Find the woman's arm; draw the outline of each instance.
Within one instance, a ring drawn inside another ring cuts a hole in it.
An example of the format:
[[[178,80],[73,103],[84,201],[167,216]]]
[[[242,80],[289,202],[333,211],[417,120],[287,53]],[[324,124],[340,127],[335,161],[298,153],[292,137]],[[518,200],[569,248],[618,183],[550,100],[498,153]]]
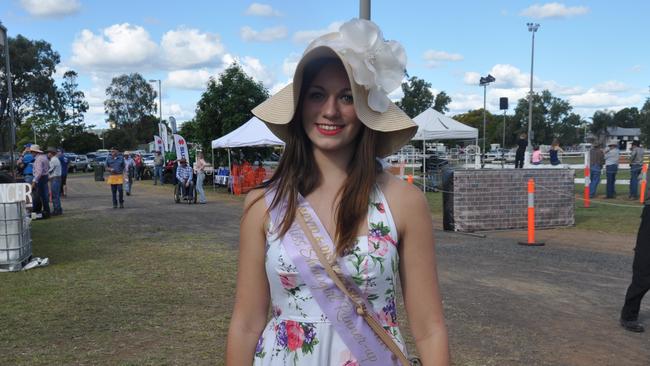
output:
[[[400,255],[400,275],[404,300],[411,331],[415,341],[418,354],[425,366],[438,365],[449,365],[450,361],[447,330],[444,319],[441,297],[438,284],[432,219],[426,199],[418,189],[395,178],[390,179],[394,181],[387,190],[387,196],[397,197],[391,203],[391,207],[400,237],[399,251]]]
[[[257,342],[266,324],[270,297],[268,282],[265,270],[265,241],[264,224],[266,217],[266,204],[262,197],[254,203],[244,215],[240,227],[240,241],[237,285],[234,308],[228,334],[226,356],[226,365],[233,366],[252,365]],[[245,199],[245,209],[264,193],[262,189],[251,191]]]

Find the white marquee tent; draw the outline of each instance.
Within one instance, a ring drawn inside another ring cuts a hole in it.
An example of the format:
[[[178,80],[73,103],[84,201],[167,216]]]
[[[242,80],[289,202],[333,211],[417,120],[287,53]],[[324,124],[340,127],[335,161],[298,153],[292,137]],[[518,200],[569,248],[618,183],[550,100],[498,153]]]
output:
[[[212,149],[258,146],[271,146],[284,145],[283,141],[276,137],[264,123],[256,117],[254,117],[235,130],[211,142]]]
[[[412,119],[418,126],[418,131],[412,140],[423,141],[423,151],[426,155],[426,149],[424,149],[427,140],[437,140],[458,139],[475,140],[478,147],[478,129],[468,126],[449,117],[439,112],[432,108],[429,108],[414,118]],[[424,189],[426,192],[426,174],[424,174]],[[423,172],[426,172],[426,166],[423,165]],[[426,159],[423,159],[423,163],[426,164]]]

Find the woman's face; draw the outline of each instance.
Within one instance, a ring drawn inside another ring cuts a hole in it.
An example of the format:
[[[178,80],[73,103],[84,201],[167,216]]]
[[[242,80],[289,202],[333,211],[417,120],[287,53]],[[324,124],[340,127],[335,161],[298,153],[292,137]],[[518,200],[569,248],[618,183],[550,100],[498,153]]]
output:
[[[303,100],[302,117],[303,127],[307,135],[312,142],[315,149],[326,151],[334,151],[351,146],[359,132],[361,128],[361,123],[358,119],[353,103],[353,98],[349,80],[344,68],[338,64],[328,64],[319,71],[314,79],[306,89]]]

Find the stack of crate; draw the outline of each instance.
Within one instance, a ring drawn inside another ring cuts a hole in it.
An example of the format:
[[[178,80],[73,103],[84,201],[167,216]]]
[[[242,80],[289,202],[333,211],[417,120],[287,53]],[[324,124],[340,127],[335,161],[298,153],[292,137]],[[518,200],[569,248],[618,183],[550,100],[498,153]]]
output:
[[[30,219],[26,214],[26,206],[25,202],[14,202],[10,203],[0,203],[0,271],[19,271],[28,262],[32,255],[32,247],[30,227]]]

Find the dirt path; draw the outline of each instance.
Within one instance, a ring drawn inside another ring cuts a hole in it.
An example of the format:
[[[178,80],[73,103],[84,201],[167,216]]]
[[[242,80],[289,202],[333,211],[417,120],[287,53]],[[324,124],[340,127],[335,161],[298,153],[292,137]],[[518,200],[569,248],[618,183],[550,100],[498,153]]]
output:
[[[575,229],[538,231],[538,238],[547,242],[545,247],[521,247],[516,242],[526,237],[524,231],[488,233],[486,238],[436,231],[440,279],[449,331],[454,365],[633,365],[650,366],[650,333],[634,334],[624,331],[617,322],[625,291],[630,279],[634,237],[586,232]],[[133,195],[126,198],[125,209],[112,210],[109,188],[102,182],[94,182],[90,175],[75,175],[67,179],[70,183],[69,197],[62,202],[67,215],[96,215],[98,220],[119,216],[119,220],[124,226],[146,228],[155,240],[156,228],[209,234],[236,248],[242,199],[209,193],[207,205],[173,204],[170,186],[154,187],[150,181],[136,183]],[[650,298],[641,308],[641,320],[650,325]]]

